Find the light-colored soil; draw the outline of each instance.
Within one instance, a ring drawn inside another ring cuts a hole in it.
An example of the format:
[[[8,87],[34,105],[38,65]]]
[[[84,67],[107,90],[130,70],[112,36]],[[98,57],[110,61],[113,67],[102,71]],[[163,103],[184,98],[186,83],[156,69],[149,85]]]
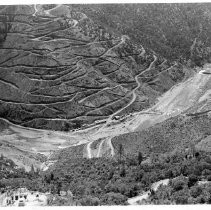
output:
[[[97,43],[81,33],[78,26],[82,20],[88,18],[84,15],[79,21],[72,18],[70,13],[71,9],[64,5],[58,5],[53,8],[48,10],[44,10],[41,5],[33,5],[34,10],[32,15],[35,17],[42,16],[41,19],[45,19],[45,16],[50,18],[47,23],[33,25],[32,29],[34,35],[30,39],[30,43],[36,43],[41,49],[45,49],[50,57],[49,60],[43,59],[43,56],[38,56],[36,52],[30,50],[30,57],[19,59],[20,53],[14,52],[14,56],[9,56],[7,61],[2,60],[3,63],[7,62],[10,68],[17,68],[16,64],[20,66],[27,63],[31,77],[26,80],[21,76],[24,72],[13,77],[10,71],[5,71],[5,75],[9,76],[7,80],[1,80],[2,94],[4,91],[3,98],[7,100],[1,102],[15,107],[26,106],[27,108],[24,113],[36,102],[36,107],[43,107],[36,112],[37,116],[21,125],[36,127],[36,120],[43,120],[43,114],[45,114],[45,122],[50,123],[48,128],[62,127],[62,123],[67,121],[66,116],[71,116],[75,118],[85,111],[80,106],[73,103],[79,95],[79,90],[66,88],[66,84],[70,79],[72,86],[87,87],[84,83],[84,78],[88,78],[92,88],[99,88],[98,95],[92,92],[79,99],[79,104],[93,106],[97,109],[93,111],[85,112],[87,114],[94,113],[96,110],[104,114],[103,109],[97,107],[100,106],[114,110],[115,109],[114,113],[107,118],[105,123],[77,131],[63,132],[52,131],[26,128],[8,123],[6,127],[1,129],[0,123],[0,142],[3,146],[0,148],[5,155],[11,157],[20,165],[26,165],[27,168],[33,161],[36,165],[43,164],[40,161],[36,162],[35,157],[30,158],[30,154],[34,155],[43,154],[48,158],[52,151],[82,144],[86,144],[84,151],[84,157],[99,157],[110,154],[110,156],[114,156],[114,150],[111,139],[116,136],[126,133],[142,130],[186,111],[188,109],[199,102],[209,99],[211,92],[204,87],[211,81],[211,65],[206,65],[202,70],[191,77],[187,80],[173,87],[159,98],[156,104],[150,108],[127,116],[124,121],[118,120],[114,120],[113,118],[135,103],[137,98],[142,98],[138,95],[143,84],[140,80],[145,75],[147,79],[152,72],[156,72],[156,79],[171,69],[171,67],[159,72],[154,67],[158,59],[156,55],[153,55],[153,60],[134,77],[129,74],[125,75],[127,79],[131,76],[134,85],[132,89],[125,90],[118,82],[112,81],[110,77],[103,75],[101,71],[92,71],[90,66],[86,66],[86,56],[91,55],[96,58],[108,59],[108,61],[118,66],[119,70],[113,67],[115,71],[121,71],[121,76],[125,76],[124,71],[128,70],[123,66],[122,59],[112,58],[112,55],[117,55],[117,51],[128,42],[128,37],[122,35],[121,40],[113,40],[112,47],[103,47],[103,43]],[[75,70],[64,70],[58,75],[45,73],[42,78],[36,75],[29,69],[33,66],[38,67],[41,64],[47,68],[51,68],[58,64],[58,60],[61,65],[73,65]],[[22,95],[23,90],[30,88],[21,86],[24,84],[33,84],[38,83],[47,85],[44,89],[39,86],[33,96],[34,90],[31,94]],[[57,23],[62,13],[64,13],[71,23],[67,28],[61,28]],[[15,38],[17,36],[23,37],[19,32],[15,35],[7,34],[14,39],[12,43],[8,38],[4,44],[9,46],[12,44],[17,48]],[[92,143],[100,138],[104,139],[94,151],[91,147]],[[66,33],[68,29],[72,29],[74,40],[69,39]],[[64,88],[61,89],[61,85],[48,83],[57,80],[63,82]],[[98,100],[102,92],[106,92],[113,91],[109,97],[104,94],[99,102]],[[55,109],[61,110],[65,112],[65,116],[57,116]],[[44,40],[52,33],[56,36],[54,40]],[[106,106],[115,103],[119,103],[125,101],[121,107],[115,106]],[[144,56],[148,53],[142,46],[142,51],[139,56]],[[80,43],[77,47],[71,45],[72,41]],[[32,97],[26,101],[21,100],[29,95]],[[59,87],[64,97],[60,97],[61,93],[56,91]],[[19,156],[27,157],[27,161],[23,160]],[[43,102],[41,103],[38,97],[38,92]],[[102,81],[106,82],[106,85],[101,86]],[[100,84],[96,83],[97,79],[100,79]],[[26,45],[27,49],[31,49],[31,46]],[[55,27],[55,33],[52,32],[52,28]],[[82,60],[77,59],[86,55]],[[42,123],[38,128],[46,125]],[[39,58],[40,62],[34,63]],[[50,23],[53,27],[47,27]],[[83,118],[89,118],[86,114]],[[64,100],[67,104],[63,106]],[[17,113],[11,116],[18,116]],[[52,86],[52,90],[47,89]],[[43,95],[47,91],[48,95]],[[9,93],[14,93],[11,97]],[[66,91],[69,91],[67,96]],[[122,100],[126,98],[129,100]],[[21,90],[18,89],[19,85]],[[121,88],[116,90],[117,87]]]
[[[177,85],[167,92],[161,97],[158,99],[158,103],[150,109],[136,113],[130,116],[123,122],[112,124],[112,120],[108,121],[111,123],[107,122],[100,127],[99,125],[86,129],[73,132],[64,132],[41,130],[25,128],[20,126],[12,125],[9,126],[1,132],[0,142],[7,143],[14,146],[14,147],[23,151],[28,151],[32,153],[41,153],[47,156],[49,155],[51,151],[67,147],[83,144],[88,142],[85,157],[99,157],[106,152],[100,151],[101,150],[109,151],[113,157],[114,152],[111,140],[112,137],[133,131],[138,131],[163,121],[172,116],[175,116],[185,111],[199,101],[202,97],[206,95],[208,90],[204,90],[205,85],[210,82],[211,75],[197,73],[186,81]],[[98,146],[98,150],[92,153],[91,147],[91,143],[100,138],[104,138],[103,142]],[[206,71],[210,71],[210,66],[205,67]]]
[[[128,199],[128,203],[131,205],[138,205],[138,203],[140,204],[143,200],[147,199],[150,195],[150,191],[147,191],[138,196]],[[168,185],[169,183],[169,179],[163,179],[165,180],[161,180],[152,184],[151,189],[155,191],[157,191],[158,187],[160,187],[162,185]]]
[[[186,81],[177,85],[170,90],[158,99],[158,103],[150,109],[136,113],[129,117],[126,121],[122,123],[118,123],[114,125],[110,125],[104,126],[96,132],[89,129],[88,134],[90,139],[95,140],[99,138],[106,138],[115,136],[132,131],[137,131],[142,130],[151,126],[155,124],[163,121],[173,116],[175,116],[183,112],[194,105],[194,104],[198,103],[199,99],[205,94],[204,88],[209,81],[210,83],[211,75],[206,75],[199,72],[192,77]],[[205,68],[207,72],[211,67],[207,66]]]

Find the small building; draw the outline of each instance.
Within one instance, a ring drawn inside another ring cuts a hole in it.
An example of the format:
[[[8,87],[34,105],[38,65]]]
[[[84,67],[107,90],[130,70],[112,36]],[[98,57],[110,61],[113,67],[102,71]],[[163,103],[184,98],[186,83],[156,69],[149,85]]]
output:
[[[45,205],[47,202],[47,196],[42,193],[38,192],[30,191],[28,189],[24,188],[20,188],[16,190],[9,190],[2,195],[0,197],[0,206],[24,206],[30,203],[30,205]]]

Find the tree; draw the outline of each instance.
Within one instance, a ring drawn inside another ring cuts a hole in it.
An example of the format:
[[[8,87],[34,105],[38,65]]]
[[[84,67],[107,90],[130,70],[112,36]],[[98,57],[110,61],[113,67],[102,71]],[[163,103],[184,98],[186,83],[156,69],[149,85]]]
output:
[[[3,160],[4,158],[3,154],[1,154],[0,159]]]
[[[57,190],[57,194],[60,195],[60,190],[61,192],[62,185],[61,181],[57,181],[56,184]]]
[[[192,188],[191,186],[190,192],[191,196],[195,198],[196,198],[202,193],[202,189],[201,186],[193,186]]]
[[[50,184],[51,180],[50,181],[50,176],[45,175],[44,178],[44,180],[42,180],[48,184]]]
[[[36,175],[39,176],[41,171],[40,168],[37,168],[36,171]]]
[[[108,180],[111,180],[112,179],[114,174],[114,170],[112,169],[111,169],[108,176]]]
[[[142,153],[140,151],[138,154],[138,164],[140,165],[142,163],[143,159]]]
[[[189,195],[188,194],[187,190],[183,189],[184,190],[176,191],[176,192],[172,194],[171,198],[173,198],[171,199],[177,203],[175,204],[187,204],[188,202]]]
[[[121,177],[125,177],[126,175],[126,173],[125,166],[123,165],[120,171],[120,175]]]
[[[199,152],[195,152],[195,158],[198,159],[200,158],[200,153]]]
[[[188,179],[188,187],[190,187],[194,185],[196,185],[194,184],[198,181],[198,177],[196,175],[192,174],[191,174]]]
[[[63,131],[68,132],[70,130],[70,126],[66,121],[63,126]]]
[[[208,181],[211,181],[211,176],[210,174],[207,178]]]
[[[168,178],[173,178],[174,175],[173,174],[172,170],[170,168],[164,171],[165,173],[165,177]]]
[[[73,121],[74,125],[73,123],[73,129],[76,129],[81,128],[82,125],[81,122],[76,120],[77,121]]]
[[[158,155],[153,152],[150,154],[150,160],[152,164],[153,164],[157,163],[158,159]]]
[[[54,180],[54,174],[52,172],[50,175],[50,179],[51,181]]]
[[[135,175],[136,177],[135,176],[135,181],[140,182],[141,181],[143,176],[144,176],[144,170],[140,169],[142,170],[138,170]]]
[[[0,188],[5,188],[6,186],[1,180],[0,183]]]
[[[30,171],[33,176],[35,172],[35,170],[33,164],[32,163]]]
[[[100,202],[99,198],[88,195],[89,196],[86,196],[79,200],[79,203],[83,206],[97,206],[101,203]]]
[[[172,180],[172,186],[174,190],[175,191],[179,191],[183,189],[185,187],[186,183],[186,182],[183,177],[179,177],[174,180]]]
[[[126,164],[128,167],[133,166],[137,166],[137,159],[131,156],[128,156],[127,154],[126,160]]]
[[[127,197],[121,194],[122,193],[117,193],[111,192],[106,194],[102,197],[102,199],[103,203],[107,205],[125,205],[127,202]]]
[[[118,152],[119,156],[119,160],[121,161],[122,159],[122,157],[124,153],[124,149],[122,144],[119,144]]]
[[[196,150],[195,145],[192,141],[189,146],[190,151],[192,156],[194,156],[196,152]]]

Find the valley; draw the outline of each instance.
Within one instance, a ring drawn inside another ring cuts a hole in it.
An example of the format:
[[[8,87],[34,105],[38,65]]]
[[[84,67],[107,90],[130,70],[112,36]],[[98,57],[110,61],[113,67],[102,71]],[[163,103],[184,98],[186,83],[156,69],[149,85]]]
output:
[[[0,142],[1,186],[21,187],[24,185],[28,190],[51,194],[47,202],[51,205],[95,205],[160,204],[209,203],[211,197],[195,200],[194,187],[201,187],[196,183],[207,182],[202,191],[206,194],[209,190],[210,171],[211,103],[211,23],[211,8],[209,4],[140,4],[74,5],[64,4],[38,5],[0,5]],[[169,191],[162,201],[162,189]]]
[[[203,74],[201,72],[205,71],[209,73],[211,69],[208,64],[205,68],[194,75],[189,79],[179,84],[167,92],[159,98],[157,103],[149,109],[139,112],[134,113],[129,116],[125,117],[124,122],[119,122],[122,120],[112,120],[113,117],[119,113],[113,113],[104,124],[72,132],[67,132],[44,130],[26,128],[8,123],[5,130],[2,131],[1,142],[4,143],[10,144],[24,151],[25,150],[32,153],[39,153],[44,155],[49,158],[51,153],[55,150],[59,150],[63,148],[67,148],[81,145],[86,147],[85,151],[83,155],[85,157],[91,158],[96,157],[101,157],[105,152],[107,157],[116,155],[112,144],[113,137],[132,132],[140,131],[162,122],[168,119],[176,116],[186,111],[195,104],[205,100],[204,97],[207,96],[206,87],[210,82],[211,78],[209,75]],[[91,144],[98,139],[102,139],[97,148],[97,152],[92,151]],[[118,111],[121,112],[125,107]],[[21,138],[23,140],[17,140]]]

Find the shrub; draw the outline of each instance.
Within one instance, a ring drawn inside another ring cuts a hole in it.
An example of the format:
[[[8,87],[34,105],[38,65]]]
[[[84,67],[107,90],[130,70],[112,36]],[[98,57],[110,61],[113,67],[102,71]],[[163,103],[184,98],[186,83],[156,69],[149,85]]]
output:
[[[169,186],[161,185],[155,193],[154,197],[157,197],[157,200],[170,200],[172,192],[172,188]]]
[[[168,178],[173,178],[173,173],[171,169],[169,169],[165,171],[165,177]]]
[[[125,177],[126,175],[126,171],[124,166],[123,166],[120,171],[120,175],[121,177]]]
[[[102,199],[102,201],[108,205],[120,205],[127,204],[127,197],[119,193],[115,193],[112,192],[105,194]]]
[[[79,203],[83,206],[96,206],[100,205],[100,201],[99,198],[90,196],[89,194],[88,196],[86,196],[83,198],[78,200]]]
[[[186,182],[183,177],[179,177],[174,180],[172,180],[172,186],[174,190],[175,191],[179,191],[183,189],[185,187],[186,183]]]
[[[202,192],[202,188],[199,186],[193,186],[192,188],[191,186],[190,192],[191,196],[195,198],[197,198]]]
[[[204,169],[202,173],[203,176],[207,176],[211,175],[211,170],[207,169]]]
[[[142,153],[140,151],[138,154],[138,164],[140,165],[142,163],[143,159]]]
[[[207,178],[208,181],[211,181],[211,176],[210,174]]]
[[[143,176],[144,176],[144,170],[139,170],[136,174],[135,182],[136,181],[141,181]]]
[[[190,187],[194,185],[196,185],[194,184],[198,181],[198,177],[196,175],[192,174],[188,177],[188,187]]]
[[[172,196],[172,200],[176,202],[176,204],[188,204],[188,200],[189,196],[186,190],[182,190],[175,192]]]
[[[126,160],[126,165],[129,166],[136,166],[137,164],[136,158],[135,160],[133,157],[128,157],[127,155]]]

